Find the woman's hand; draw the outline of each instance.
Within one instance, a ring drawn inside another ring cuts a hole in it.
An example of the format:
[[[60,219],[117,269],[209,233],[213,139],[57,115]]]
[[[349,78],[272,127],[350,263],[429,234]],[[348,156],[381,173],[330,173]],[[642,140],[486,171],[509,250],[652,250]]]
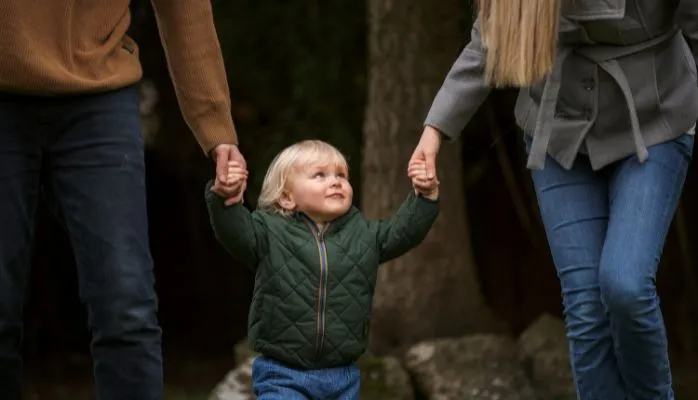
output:
[[[414,161],[408,165],[408,176],[411,180],[416,193],[431,200],[437,200],[439,195],[439,183],[437,178],[427,178],[425,164],[423,161]]]
[[[435,179],[436,175],[436,157],[439,151],[441,143],[441,133],[436,129],[430,126],[426,126],[418,143],[412,155],[408,165],[412,165],[421,162],[423,162],[425,166],[427,179]]]

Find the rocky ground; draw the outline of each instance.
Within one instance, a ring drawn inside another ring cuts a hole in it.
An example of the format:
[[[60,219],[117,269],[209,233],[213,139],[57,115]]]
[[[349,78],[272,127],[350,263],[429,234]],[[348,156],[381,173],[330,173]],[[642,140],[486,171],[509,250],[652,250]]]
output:
[[[436,340],[417,344],[408,351],[403,360],[365,356],[360,362],[362,373],[362,400],[414,400],[419,397],[437,400],[457,399],[526,400],[551,399],[575,399],[568,359],[566,338],[562,321],[546,315],[542,317],[518,338],[501,335],[473,335],[460,338]],[[250,368],[254,355],[242,342],[236,349],[236,356],[239,366],[229,373],[213,392],[209,400],[245,400],[254,398],[250,390]]]
[[[544,314],[517,338],[504,335],[473,335],[460,338],[436,340],[417,344],[410,349],[402,360],[391,358],[377,358],[366,355],[360,362],[362,373],[362,400],[414,400],[421,399],[444,400],[474,400],[478,399],[501,400],[576,400],[569,363],[567,341],[563,323],[560,319]],[[255,355],[244,342],[236,347],[236,358],[239,366],[227,374],[214,390],[208,400],[250,400],[254,398],[251,392],[251,363]],[[677,398],[697,398],[693,382],[698,373],[679,371],[675,377]]]
[[[518,337],[502,335],[472,335],[459,338],[437,340],[420,343],[409,349],[403,358],[380,358],[366,355],[359,361],[362,372],[362,400],[454,400],[575,400],[563,321],[548,315],[543,315]],[[178,369],[169,368],[166,372],[167,385],[165,400],[252,400],[251,385],[251,363],[255,355],[244,341],[235,347],[235,360],[223,354],[219,359],[183,359],[171,365],[182,365]],[[31,376],[26,400],[88,400],[93,399],[89,358],[83,356],[75,359],[62,359],[56,365],[56,370],[43,377]],[[698,364],[692,362],[692,369],[674,365],[676,395],[678,399],[698,398],[698,389],[695,379],[698,374]],[[60,371],[78,371],[72,376],[67,376]],[[237,365],[233,370],[227,371],[230,364]]]

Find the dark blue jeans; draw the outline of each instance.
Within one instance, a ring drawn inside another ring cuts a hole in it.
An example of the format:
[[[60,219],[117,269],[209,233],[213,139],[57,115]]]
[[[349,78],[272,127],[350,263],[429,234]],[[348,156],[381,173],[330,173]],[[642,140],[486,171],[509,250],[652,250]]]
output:
[[[0,397],[5,400],[20,399],[22,389],[20,344],[22,336],[23,306],[32,250],[36,208],[40,193],[45,194],[49,204],[68,232],[76,259],[80,298],[87,308],[97,393],[99,400],[162,400],[161,332],[156,317],[157,303],[147,229],[143,142],[141,137],[138,94],[134,86],[121,90],[100,94],[48,98],[0,93]]]
[[[598,171],[592,171],[588,158],[580,154],[572,169],[565,170],[551,158],[547,157],[545,169],[532,171],[533,182],[552,255],[560,281],[574,378],[580,400],[670,400],[674,399],[666,333],[655,285],[657,267],[692,157],[694,136],[684,135],[677,139],[649,148],[649,160],[640,164],[636,157],[630,157]]]
[[[254,361],[252,370],[253,390],[258,400],[323,400],[327,399],[340,400],[358,400],[360,387],[360,371],[357,365],[353,364],[341,367],[313,370],[296,370],[288,367],[274,360],[259,355]]]

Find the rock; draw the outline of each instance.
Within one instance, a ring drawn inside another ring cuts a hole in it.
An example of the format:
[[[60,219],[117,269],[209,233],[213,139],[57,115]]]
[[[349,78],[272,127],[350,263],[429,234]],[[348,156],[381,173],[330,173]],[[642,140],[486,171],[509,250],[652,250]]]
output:
[[[370,356],[366,356],[359,360],[359,366],[361,370],[361,393],[360,398],[363,400],[414,400],[414,390],[408,373],[403,367],[398,359],[391,357],[379,358]]]
[[[474,335],[461,338],[447,339],[423,342],[411,348],[406,354],[405,365],[414,378],[420,392],[427,398],[437,400],[445,400],[456,399],[460,400],[477,399],[506,400],[530,400],[537,399],[532,386],[518,360],[518,350],[513,338],[501,335]]]
[[[255,357],[250,357],[243,362],[225,376],[225,377],[216,387],[210,395],[208,400],[254,400],[255,398],[251,388],[252,384],[252,363]]]
[[[519,349],[519,358],[527,371],[535,387],[545,399],[575,400],[577,398],[570,365],[569,350],[564,322],[560,319],[547,314],[540,317],[523,332],[518,339]]]
[[[246,362],[250,358],[256,357],[259,354],[250,348],[249,342],[245,339],[240,341],[235,345],[234,349],[234,353],[235,365],[240,365]]]

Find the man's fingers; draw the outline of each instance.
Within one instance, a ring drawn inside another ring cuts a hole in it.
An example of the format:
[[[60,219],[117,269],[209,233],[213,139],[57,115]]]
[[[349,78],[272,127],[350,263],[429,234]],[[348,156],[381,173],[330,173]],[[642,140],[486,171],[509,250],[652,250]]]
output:
[[[228,181],[226,184],[222,184],[217,178],[211,188],[211,192],[212,191],[222,197],[229,197],[235,195],[242,188],[246,188],[246,177],[238,176],[233,178],[234,182]]]
[[[224,184],[225,178],[226,170],[230,162],[237,162],[236,166],[246,167],[246,162],[236,145],[228,144],[220,144],[214,149],[214,153],[216,165],[216,175]]]
[[[224,201],[224,205],[229,206],[237,203],[243,201],[243,196],[246,189],[246,181],[243,181],[238,191],[233,195]]]
[[[246,162],[236,145],[226,144],[220,144],[214,150],[216,169],[216,179],[210,190],[220,196],[226,198],[225,205],[233,204],[242,200],[242,196],[246,186],[246,182],[248,175],[246,168]]]
[[[210,190],[218,195],[222,197],[226,197],[225,189],[218,179],[216,179]]]
[[[227,166],[226,161],[222,158],[224,157],[221,157],[217,159],[216,164],[216,174],[221,183],[226,182],[227,172]]]
[[[227,176],[229,180],[232,176],[238,176],[247,177],[248,175],[248,171],[242,168],[228,168],[227,172]]]
[[[238,146],[234,145],[230,145],[228,149],[229,155],[228,154],[228,159],[229,161],[233,161],[238,163],[244,168],[246,168],[246,161],[245,159],[239,150]]]
[[[216,175],[222,184],[226,182],[227,173],[229,158],[229,151],[225,145],[219,145],[214,152],[215,156],[216,168]]]
[[[232,175],[228,175],[226,185],[222,186],[227,189],[226,190],[230,189],[232,190],[234,186],[238,185],[238,184],[244,180],[246,180],[246,176],[242,175],[234,174]]]

